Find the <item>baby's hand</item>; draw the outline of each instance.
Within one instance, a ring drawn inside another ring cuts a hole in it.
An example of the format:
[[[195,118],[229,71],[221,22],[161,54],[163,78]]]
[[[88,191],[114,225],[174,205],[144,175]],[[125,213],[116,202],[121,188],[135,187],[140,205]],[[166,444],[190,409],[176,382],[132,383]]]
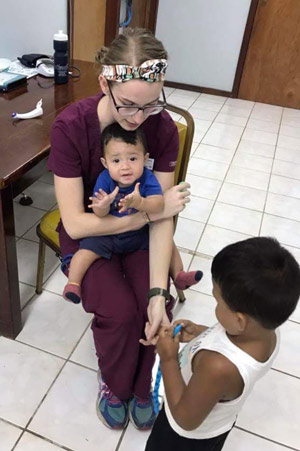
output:
[[[109,206],[114,200],[119,191],[119,187],[118,186],[109,194],[107,194],[104,190],[100,189],[99,190],[99,191],[94,193],[94,197],[90,197],[89,199],[93,202],[87,207],[91,208],[95,207],[98,208],[105,209],[109,207]]]
[[[140,183],[136,183],[135,187],[133,192],[129,194],[120,200],[119,205],[122,208],[118,211],[121,213],[124,212],[129,208],[133,208],[137,210],[139,210],[141,206],[142,202],[142,198],[139,191],[139,187]]]
[[[169,327],[161,326],[158,333],[159,337],[158,341],[156,345],[156,349],[160,357],[161,361],[167,361],[175,359],[177,360],[178,356],[179,344],[181,332],[178,332],[173,338],[172,336],[174,328],[173,326]]]
[[[180,324],[182,327],[180,331],[180,342],[188,342],[192,340],[194,338],[199,335],[199,330],[198,325],[188,320],[178,320],[173,323],[174,326]]]

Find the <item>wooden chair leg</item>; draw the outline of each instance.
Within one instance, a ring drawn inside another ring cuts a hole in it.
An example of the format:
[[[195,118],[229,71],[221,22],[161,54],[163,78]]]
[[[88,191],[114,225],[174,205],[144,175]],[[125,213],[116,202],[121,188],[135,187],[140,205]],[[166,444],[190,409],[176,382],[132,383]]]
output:
[[[184,293],[183,291],[176,288],[177,294],[178,294],[179,302],[181,303],[185,302],[186,298]]]
[[[36,288],[36,292],[37,294],[41,294],[42,292],[43,278],[44,273],[45,255],[46,246],[44,241],[40,238],[39,245],[39,249],[38,260],[37,269]]]

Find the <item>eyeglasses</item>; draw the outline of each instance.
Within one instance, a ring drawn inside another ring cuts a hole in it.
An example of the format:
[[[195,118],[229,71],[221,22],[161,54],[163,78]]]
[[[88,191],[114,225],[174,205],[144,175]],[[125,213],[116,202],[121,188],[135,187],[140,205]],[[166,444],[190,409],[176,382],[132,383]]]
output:
[[[135,114],[139,111],[142,110],[145,116],[158,114],[159,113],[167,106],[165,95],[163,88],[162,91],[163,101],[160,101],[156,104],[150,105],[143,107],[142,107],[135,105],[117,105],[117,104],[114,97],[109,82],[108,84],[109,90],[115,107],[118,113],[123,116],[130,116]]]

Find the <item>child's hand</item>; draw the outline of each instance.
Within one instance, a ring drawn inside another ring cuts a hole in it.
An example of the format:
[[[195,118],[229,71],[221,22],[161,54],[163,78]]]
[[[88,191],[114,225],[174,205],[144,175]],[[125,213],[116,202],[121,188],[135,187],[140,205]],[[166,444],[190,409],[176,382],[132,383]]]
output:
[[[172,338],[174,327],[172,326],[168,328],[162,325],[158,332],[159,337],[158,341],[156,345],[156,349],[160,357],[161,361],[167,361],[176,359],[177,361],[178,356],[180,336],[181,332],[178,332],[176,336]]]
[[[199,331],[199,326],[191,321],[187,320],[177,320],[172,324],[175,326],[179,324],[183,325],[180,331],[180,342],[188,342],[190,341],[201,333],[201,331]]]
[[[119,205],[122,208],[118,211],[121,213],[124,212],[129,208],[133,208],[137,210],[139,210],[141,206],[142,202],[142,198],[139,191],[139,187],[140,183],[136,183],[135,187],[133,192],[129,194],[120,200]]]
[[[99,191],[94,193],[94,197],[90,197],[89,199],[93,202],[87,207],[91,208],[95,207],[98,208],[105,209],[109,207],[109,206],[114,200],[117,195],[119,190],[119,186],[115,186],[117,187],[109,194],[108,194],[104,191],[105,190],[99,189]]]

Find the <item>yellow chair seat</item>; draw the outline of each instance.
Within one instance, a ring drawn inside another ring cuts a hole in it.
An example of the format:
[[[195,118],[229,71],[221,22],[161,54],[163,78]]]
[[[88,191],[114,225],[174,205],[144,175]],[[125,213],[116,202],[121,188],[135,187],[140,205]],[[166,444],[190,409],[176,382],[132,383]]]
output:
[[[56,229],[60,218],[59,210],[55,209],[45,214],[42,218],[39,225],[39,232],[49,241],[59,248],[59,236],[57,231],[56,233]]]

